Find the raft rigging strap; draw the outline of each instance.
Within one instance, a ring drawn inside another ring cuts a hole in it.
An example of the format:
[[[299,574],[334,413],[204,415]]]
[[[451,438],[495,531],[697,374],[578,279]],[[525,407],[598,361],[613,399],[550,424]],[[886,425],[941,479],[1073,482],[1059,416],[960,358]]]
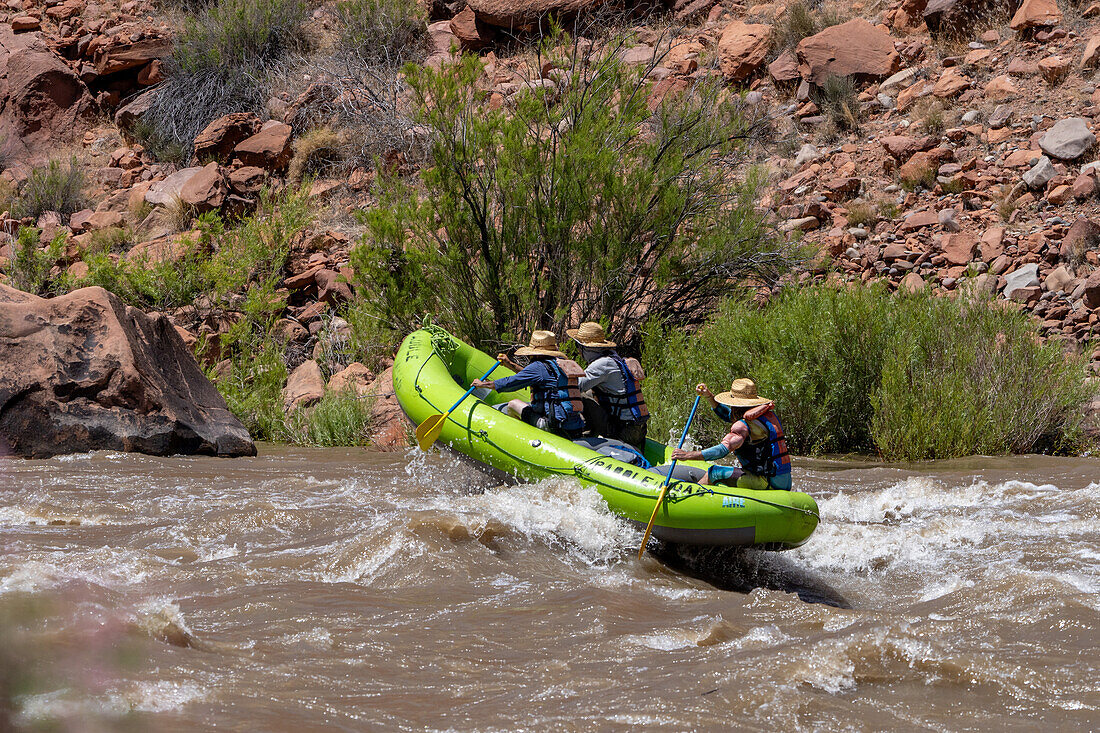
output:
[[[534,462],[524,457],[512,453],[491,439],[486,430],[474,431],[448,414],[446,419],[465,429],[471,436],[476,435],[498,451],[514,460],[539,469],[560,475],[578,476],[578,465],[574,465],[572,469],[564,469]],[[674,490],[678,484],[686,484],[700,487],[701,491],[693,491],[686,496],[677,497],[681,500],[695,496],[712,495],[743,499],[784,510],[789,510],[805,514],[820,520],[820,514],[802,508],[768,501],[757,497],[714,490],[712,486],[685,482],[677,480],[669,490]],[[648,493],[640,493],[604,482],[593,476],[585,476],[586,480],[617,491],[641,497],[649,497]],[[423,391],[419,384],[420,375],[430,359],[425,359],[421,364],[414,379],[414,387],[421,398],[435,409],[440,410]],[[437,356],[446,368],[447,362],[436,349],[435,338],[432,342],[432,356]],[[670,497],[665,501],[671,501],[676,497]],[[479,399],[477,404],[486,404]]]

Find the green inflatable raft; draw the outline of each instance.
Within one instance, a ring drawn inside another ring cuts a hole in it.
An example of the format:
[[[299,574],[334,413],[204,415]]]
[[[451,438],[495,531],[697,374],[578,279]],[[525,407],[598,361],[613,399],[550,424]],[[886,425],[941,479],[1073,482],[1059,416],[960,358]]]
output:
[[[525,391],[500,395],[492,391],[482,400],[471,394],[445,419],[438,442],[510,478],[531,481],[554,477],[572,477],[597,489],[613,512],[643,527],[648,523],[665,476],[616,458],[583,445],[535,428],[490,406],[517,397],[530,400]],[[667,542],[698,545],[753,546],[776,550],[796,547],[806,542],[819,522],[818,507],[811,496],[796,491],[755,490],[718,486],[706,486],[674,478],[655,520],[653,536]],[[462,396],[472,381],[484,374],[496,359],[456,339],[441,328],[431,326],[408,335],[397,354],[393,370],[394,390],[403,410],[418,426],[431,416],[443,413]],[[644,456],[654,466],[668,462],[669,447],[649,439]],[[501,364],[491,376],[497,378],[513,373]],[[691,462],[687,465],[705,469],[707,463]]]

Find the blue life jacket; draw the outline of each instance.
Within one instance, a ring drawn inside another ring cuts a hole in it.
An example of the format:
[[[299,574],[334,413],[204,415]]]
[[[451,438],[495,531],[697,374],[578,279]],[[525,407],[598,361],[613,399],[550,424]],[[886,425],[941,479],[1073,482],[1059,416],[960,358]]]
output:
[[[539,384],[531,385],[532,406],[535,411],[547,417],[554,428],[568,430],[579,430],[584,427],[581,398],[577,375],[569,376],[556,359],[544,360],[549,369],[557,377],[554,386]]]
[[[769,478],[791,473],[791,463],[781,424],[774,412],[769,412],[755,420],[767,430],[768,436],[753,442],[747,440],[734,452],[745,472]],[[746,422],[751,438],[751,426]]]
[[[597,401],[609,415],[624,423],[637,423],[649,418],[649,412],[637,380],[625,360],[615,352],[606,355],[615,362],[623,378],[625,389],[625,394],[616,394],[605,391],[601,385],[593,388]]]

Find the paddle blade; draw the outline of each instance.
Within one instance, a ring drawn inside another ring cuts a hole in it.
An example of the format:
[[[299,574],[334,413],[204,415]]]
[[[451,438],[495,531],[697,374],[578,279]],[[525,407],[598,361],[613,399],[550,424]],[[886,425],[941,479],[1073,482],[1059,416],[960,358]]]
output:
[[[415,433],[418,445],[423,452],[429,450],[439,437],[446,418],[446,414],[437,414],[431,416],[420,425],[416,429]]]
[[[667,482],[662,488],[650,519],[646,529],[639,549],[638,558],[642,559],[658,512],[668,488]]]

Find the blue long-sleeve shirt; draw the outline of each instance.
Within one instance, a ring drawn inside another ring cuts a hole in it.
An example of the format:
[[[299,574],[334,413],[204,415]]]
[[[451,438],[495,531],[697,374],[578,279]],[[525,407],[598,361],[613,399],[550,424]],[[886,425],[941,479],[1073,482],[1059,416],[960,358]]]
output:
[[[531,386],[536,386],[549,390],[557,389],[557,375],[544,360],[534,360],[513,376],[504,377],[493,380],[493,389],[499,393],[516,391]]]
[[[727,456],[730,452],[729,448],[721,442],[716,445],[708,448],[701,451],[703,459],[709,461],[715,461]],[[729,423],[733,423],[733,413],[730,406],[719,403],[712,408],[717,417],[724,422]]]
[[[515,375],[493,380],[493,389],[499,393],[516,391],[530,386],[533,393],[532,405],[538,409],[554,409],[553,417],[566,430],[577,430],[583,428],[583,420],[581,416],[559,403],[546,403],[545,396],[557,392],[559,375],[550,365],[549,360],[535,359]]]

